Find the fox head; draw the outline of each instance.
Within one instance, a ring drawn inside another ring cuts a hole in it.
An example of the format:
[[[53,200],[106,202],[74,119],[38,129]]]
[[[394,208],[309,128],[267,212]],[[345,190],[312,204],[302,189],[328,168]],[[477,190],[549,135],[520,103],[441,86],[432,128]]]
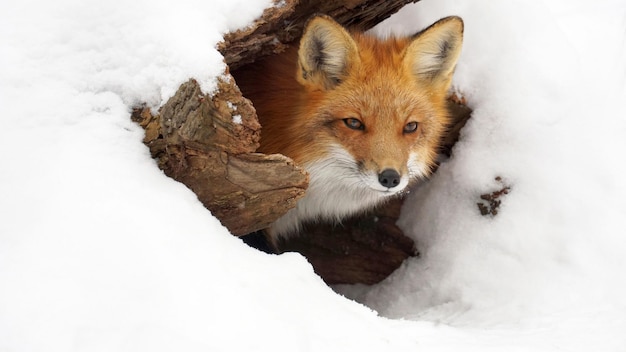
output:
[[[280,153],[290,157],[309,172],[310,180],[306,194],[293,209],[273,223],[268,230],[273,238],[296,232],[303,222],[321,220],[338,220],[376,205],[388,197],[404,190],[411,181],[429,174],[437,156],[441,136],[448,122],[446,100],[455,66],[461,50],[464,23],[457,17],[444,18],[421,32],[409,37],[380,39],[361,33],[350,32],[327,16],[316,16],[307,23],[299,47],[262,61],[239,74],[237,81],[247,97],[252,99],[263,127],[259,151],[265,153]]]
[[[360,33],[351,33],[327,16],[318,16],[309,20],[300,43],[296,78],[306,91],[305,112],[309,114],[307,124],[316,125],[305,129],[312,134],[310,148],[318,151],[304,149],[295,159],[312,168],[318,167],[317,159],[324,165],[336,159],[337,167],[352,183],[386,195],[396,193],[404,189],[411,179],[426,176],[434,165],[441,136],[448,122],[446,99],[457,60],[460,54],[463,37],[463,23],[460,17],[446,17],[417,34],[404,38],[379,39]]]

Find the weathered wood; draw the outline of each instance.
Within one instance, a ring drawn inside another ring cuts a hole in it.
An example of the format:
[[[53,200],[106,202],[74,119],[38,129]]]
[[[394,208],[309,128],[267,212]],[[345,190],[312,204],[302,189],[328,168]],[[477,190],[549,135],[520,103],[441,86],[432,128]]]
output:
[[[227,34],[218,48],[223,55],[227,65],[233,70],[250,63],[264,56],[281,52],[285,49],[286,45],[300,38],[306,21],[314,14],[323,13],[331,16],[338,22],[348,27],[360,30],[365,30],[369,29],[399,10],[404,5],[419,1],[417,0],[275,0],[277,6],[266,9],[261,17],[245,29]]]
[[[297,251],[304,255],[312,265],[315,271],[319,275],[329,284],[352,283],[374,284],[384,279],[402,264],[406,258],[418,255],[413,241],[405,236],[401,230],[395,224],[399,216],[402,203],[402,199],[394,199],[372,212],[354,218],[346,219],[340,224],[319,224],[307,226],[299,236],[290,238],[280,246],[280,251]]]
[[[162,107],[158,115],[152,116],[147,109],[135,113],[135,118],[146,130],[145,142],[150,148],[151,152],[167,175],[187,185],[198,197],[201,202],[235,235],[242,235],[264,228],[294,206],[297,200],[304,195],[308,182],[308,175],[287,157],[280,155],[268,155],[253,153],[258,147],[260,128],[250,101],[244,99],[232,80],[219,82],[219,91],[213,96],[204,95],[196,81],[189,81],[181,86],[175,96]]]

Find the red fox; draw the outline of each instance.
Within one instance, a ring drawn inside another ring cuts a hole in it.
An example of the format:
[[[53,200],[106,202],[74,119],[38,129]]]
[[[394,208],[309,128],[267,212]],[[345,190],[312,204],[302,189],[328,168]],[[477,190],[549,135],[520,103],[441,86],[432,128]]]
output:
[[[362,33],[350,32],[327,16],[320,15],[308,20],[298,50],[292,49],[249,66],[234,75],[245,97],[250,98],[257,111],[262,128],[260,151],[267,154],[278,153],[288,156],[308,171],[310,179],[309,188],[296,207],[274,222],[267,230],[271,241],[296,233],[304,222],[335,221],[371,208],[400,193],[414,180],[428,176],[435,162],[441,137],[448,122],[446,100],[463,39],[463,20],[458,17],[446,17],[411,37],[381,39]]]

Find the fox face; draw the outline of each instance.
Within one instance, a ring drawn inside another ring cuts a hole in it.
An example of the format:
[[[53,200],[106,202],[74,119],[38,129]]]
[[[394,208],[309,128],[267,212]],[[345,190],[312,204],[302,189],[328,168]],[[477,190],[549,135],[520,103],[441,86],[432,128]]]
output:
[[[462,44],[463,22],[459,17],[446,17],[412,37],[380,39],[360,33],[351,33],[327,16],[316,16],[307,24],[297,52],[287,52],[282,59],[272,60],[257,68],[262,73],[250,81],[257,89],[242,87],[244,94],[252,99],[263,127],[260,152],[286,154],[310,173],[309,189],[297,206],[270,226],[268,232],[273,239],[296,232],[303,222],[321,220],[339,221],[345,217],[372,207],[401,192],[414,180],[427,176],[435,163],[441,136],[448,122],[446,99]],[[260,88],[260,82],[272,82]]]

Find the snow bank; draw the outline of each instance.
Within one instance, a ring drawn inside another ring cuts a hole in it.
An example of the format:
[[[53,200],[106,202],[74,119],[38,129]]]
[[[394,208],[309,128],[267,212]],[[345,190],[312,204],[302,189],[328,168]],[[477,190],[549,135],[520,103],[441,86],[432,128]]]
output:
[[[377,30],[411,33],[446,15],[458,14],[466,20],[466,41],[454,84],[469,100],[475,112],[453,154],[430,182],[413,192],[404,209],[401,225],[419,244],[423,257],[409,261],[385,282],[371,288],[347,287],[340,288],[385,316],[412,320],[383,319],[367,308],[335,294],[315,276],[307,262],[297,254],[271,256],[252,250],[233,237],[205,210],[190,191],[161,173],[141,142],[143,131],[128,120],[131,107],[144,101],[156,109],[189,77],[196,78],[208,92],[224,68],[215,46],[224,32],[246,25],[269,4],[269,0],[142,2],[136,3],[81,1],[2,3],[0,9],[0,114],[4,133],[0,143],[0,351],[182,350],[329,351],[364,350],[486,351],[619,350],[625,345],[626,281],[623,275],[626,196],[624,159],[618,153],[624,149],[626,81],[626,7],[620,1],[554,2],[424,1],[406,8]],[[481,217],[475,205],[479,194],[496,190],[495,176],[501,176],[512,188],[496,218]]]
[[[508,325],[543,327],[560,331],[563,324],[574,320],[587,321],[579,332],[583,337],[572,343],[612,339],[616,347],[626,345],[626,337],[617,338],[626,328],[626,279],[617,269],[626,265],[624,255],[626,226],[625,159],[613,153],[625,150],[626,112],[623,102],[626,97],[626,6],[616,1],[603,2],[591,10],[569,2],[544,4],[479,2],[426,2],[404,10],[375,31],[382,34],[394,31],[409,33],[446,14],[460,14],[465,20],[465,43],[455,82],[456,88],[465,94],[474,112],[450,160],[445,163],[429,183],[416,190],[407,201],[400,224],[418,243],[422,257],[408,262],[385,282],[372,288],[341,288],[386,316],[437,321],[458,326],[485,327]],[[494,178],[498,175],[511,187],[496,218],[481,217],[476,205],[480,195],[503,188]]]

